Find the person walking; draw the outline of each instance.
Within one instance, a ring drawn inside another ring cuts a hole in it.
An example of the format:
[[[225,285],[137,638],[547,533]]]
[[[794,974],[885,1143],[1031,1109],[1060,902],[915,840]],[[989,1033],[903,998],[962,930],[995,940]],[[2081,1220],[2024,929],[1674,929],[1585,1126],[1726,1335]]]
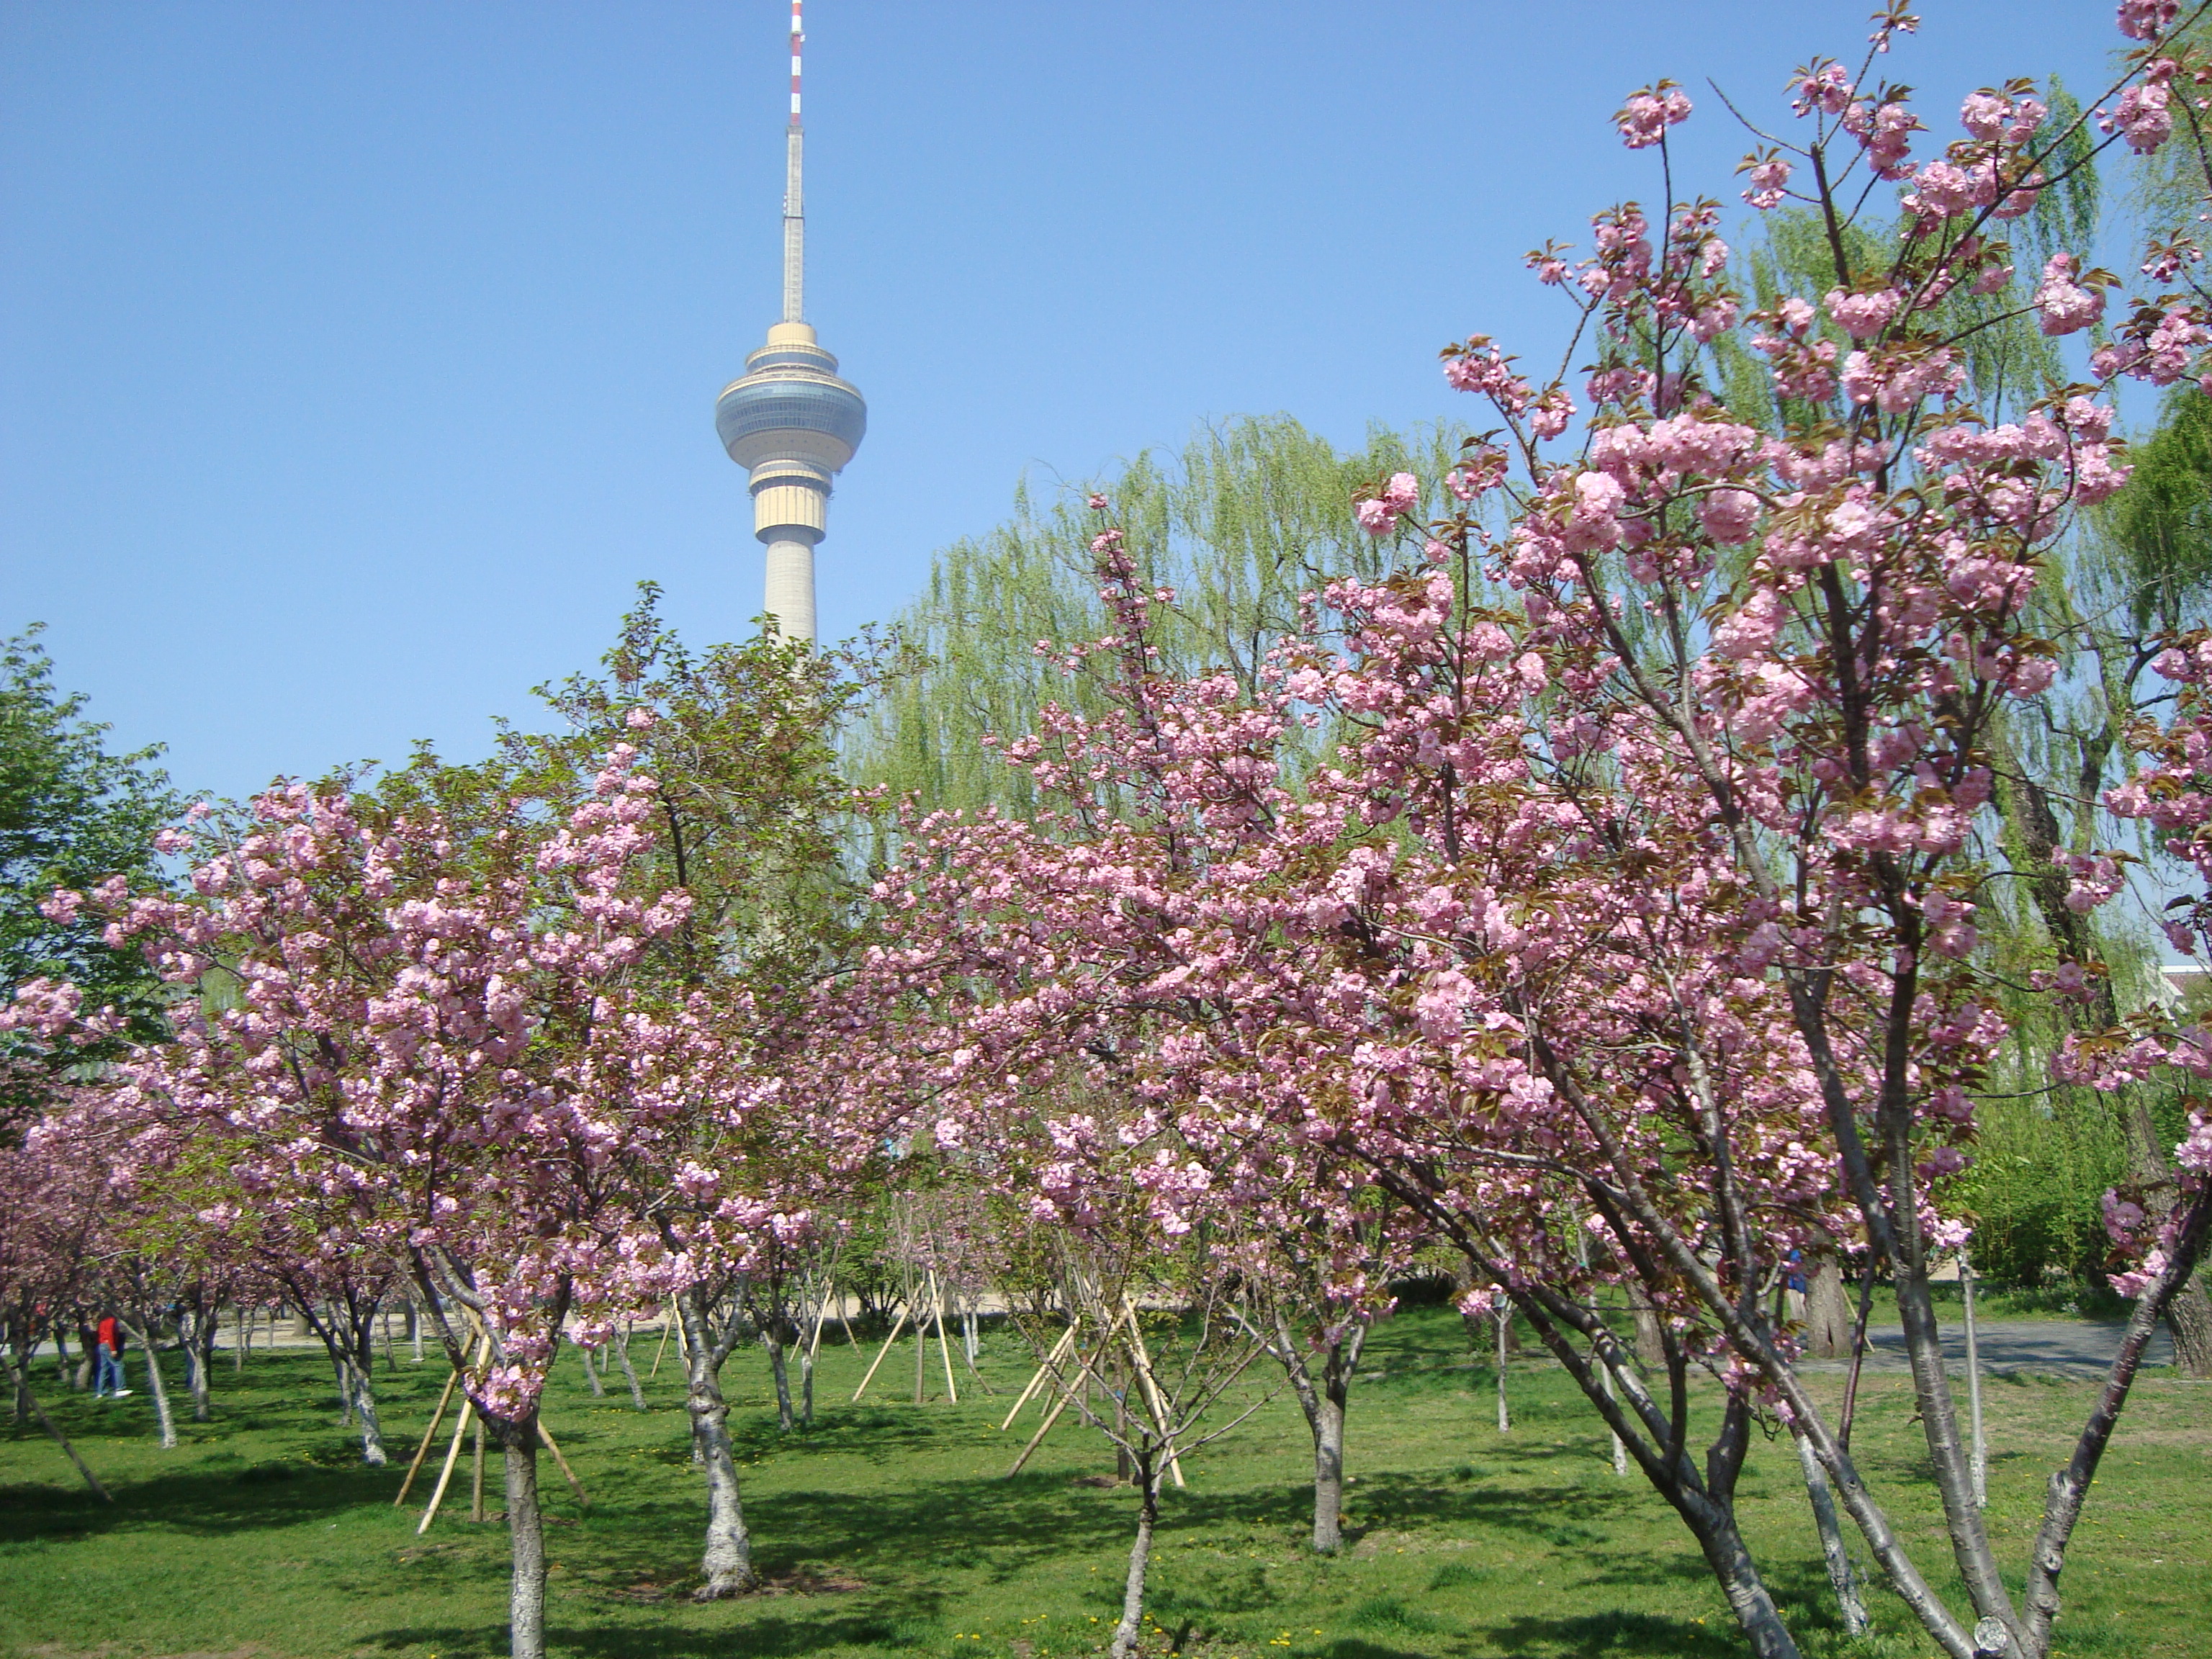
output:
[[[128,1396],[132,1391],[127,1387],[122,1359],[125,1340],[121,1324],[112,1313],[103,1316],[95,1330],[98,1346],[98,1370],[94,1398]],[[111,1378],[113,1385],[111,1395],[109,1385]]]

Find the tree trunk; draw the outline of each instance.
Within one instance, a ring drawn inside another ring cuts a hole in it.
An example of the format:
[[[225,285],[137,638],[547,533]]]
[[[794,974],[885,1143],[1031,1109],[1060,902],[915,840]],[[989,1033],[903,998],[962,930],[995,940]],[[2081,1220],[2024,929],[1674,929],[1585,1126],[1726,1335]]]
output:
[[[512,1573],[510,1611],[512,1659],[544,1659],[546,1566],[536,1468],[537,1421],[534,1413],[526,1422],[498,1425],[504,1456],[507,1518],[511,1539]]]
[[[1628,1296],[1634,1324],[1634,1355],[1638,1364],[1649,1371],[1661,1371],[1667,1364],[1665,1342],[1658,1315],[1639,1279],[1629,1280]]]
[[[11,1417],[12,1423],[20,1425],[31,1414],[30,1360],[30,1346],[19,1332],[13,1334],[10,1345],[14,1357],[11,1374],[14,1383]]]
[[[352,1373],[352,1398],[357,1412],[362,1449],[362,1460],[365,1466],[380,1468],[387,1463],[387,1454],[381,1437],[380,1422],[376,1407],[369,1370],[366,1366],[353,1363],[349,1367]]]
[[[1806,1303],[1806,1347],[1808,1354],[1823,1359],[1848,1358],[1852,1343],[1853,1326],[1842,1263],[1833,1256],[1824,1253],[1815,1258],[1808,1273]]]
[[[173,1417],[155,1345],[150,1340],[150,1328],[144,1332],[125,1326],[129,1334],[140,1343],[149,1376],[149,1384],[156,1412],[160,1446],[166,1450],[176,1448],[178,1442]]]
[[[640,1382],[628,1352],[630,1334],[626,1325],[615,1341],[615,1353],[631,1394],[634,1408],[642,1413],[649,1409]]]
[[[592,1363],[592,1349],[579,1342],[577,1351],[584,1375],[594,1397],[604,1397],[605,1390],[601,1379]]]
[[[1728,1510],[1708,1497],[1685,1492],[1668,1494],[1694,1534],[1757,1659],[1802,1659],[1797,1646],[1784,1624]]]
[[[44,1430],[55,1442],[97,1496],[112,1504],[113,1500],[61,1430],[53,1424],[30,1389],[27,1371],[19,1362],[15,1369],[15,1378],[22,1398]]]
[[[1146,1574],[1158,1516],[1158,1479],[1155,1455],[1147,1455],[1138,1461],[1143,1484],[1139,1524],[1127,1568],[1122,1615],[1114,1632],[1110,1649],[1112,1659],[1128,1659],[1135,1650],[1141,1630]]]
[[[212,1311],[196,1308],[181,1315],[179,1323],[180,1347],[186,1360],[188,1389],[192,1402],[194,1421],[205,1424],[212,1419],[209,1370],[212,1348],[212,1325],[216,1316]]]
[[[1285,1371],[1309,1425],[1314,1447],[1314,1492],[1312,1548],[1319,1553],[1335,1553],[1341,1547],[1344,1429],[1349,1385],[1366,1332],[1365,1326],[1356,1327],[1348,1341],[1340,1340],[1329,1346],[1321,1377],[1317,1384],[1286,1320],[1278,1314],[1274,1320],[1274,1341],[1268,1346]]]
[[[705,1468],[708,1512],[702,1565],[706,1581],[696,1598],[708,1600],[752,1590],[759,1583],[750,1561],[750,1541],[742,1515],[738,1480],[726,1425],[727,1407],[718,1382],[720,1362],[710,1340],[696,1289],[682,1291],[676,1300],[686,1339],[687,1407],[690,1417],[696,1455]]]
[[[331,1354],[341,1410],[339,1427],[351,1426],[355,1421],[355,1390],[345,1356],[334,1349]]]
[[[784,1344],[771,1324],[763,1329],[762,1338],[769,1355],[778,1409],[779,1428],[784,1433],[790,1433],[794,1426],[794,1416]]]
[[[1837,1595],[1848,1636],[1854,1641],[1863,1637],[1869,1628],[1869,1619],[1848,1553],[1827,1478],[1805,1437],[1794,1431],[1790,1436],[1796,1448],[1830,1580]]]
[[[2179,1201],[2179,1188],[2167,1149],[2159,1136],[2140,1085],[2127,1091],[2120,1109],[2126,1167],[2130,1181],[2142,1189],[2143,1206],[2151,1221],[2162,1229]],[[2185,1284],[2167,1304],[2166,1320],[2173,1341],[2177,1370],[2193,1377],[2212,1377],[2212,1302],[2199,1273]]]
[[[483,1417],[479,1414],[474,1425],[472,1444],[471,1498],[470,1521],[481,1525],[486,1519],[484,1503],[484,1431]]]

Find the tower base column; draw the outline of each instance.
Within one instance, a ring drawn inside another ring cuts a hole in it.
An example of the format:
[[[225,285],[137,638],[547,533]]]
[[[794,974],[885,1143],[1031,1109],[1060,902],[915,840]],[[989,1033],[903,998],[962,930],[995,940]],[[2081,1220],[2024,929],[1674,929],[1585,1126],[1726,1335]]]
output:
[[[813,546],[811,543],[794,539],[775,539],[766,546],[765,610],[774,617],[778,632],[786,638],[813,644],[817,637]]]

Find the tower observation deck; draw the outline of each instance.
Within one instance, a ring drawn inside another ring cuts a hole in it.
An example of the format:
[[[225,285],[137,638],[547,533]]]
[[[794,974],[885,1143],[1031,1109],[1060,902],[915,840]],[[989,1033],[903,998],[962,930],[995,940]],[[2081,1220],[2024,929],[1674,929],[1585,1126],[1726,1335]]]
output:
[[[812,642],[816,638],[813,550],[823,537],[832,479],[852,459],[866,431],[866,404],[858,389],[837,375],[837,359],[817,343],[814,329],[804,320],[803,128],[801,116],[802,0],[792,0],[792,87],[785,202],[782,318],[769,329],[765,345],[747,355],[744,374],[722,390],[716,404],[716,429],[727,454],[748,472],[757,537],[766,547],[765,609],[785,637]]]

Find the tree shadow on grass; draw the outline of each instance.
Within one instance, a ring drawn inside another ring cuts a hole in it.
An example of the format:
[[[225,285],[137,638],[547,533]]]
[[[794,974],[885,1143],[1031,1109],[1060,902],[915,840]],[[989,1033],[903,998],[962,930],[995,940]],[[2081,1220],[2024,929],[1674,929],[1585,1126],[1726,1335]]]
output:
[[[1740,1659],[1744,1650],[1742,1637],[1731,1619],[1698,1624],[1692,1617],[1673,1618],[1621,1610],[1561,1619],[1518,1618],[1492,1628],[1492,1638],[1509,1650],[1534,1659]]]
[[[49,1541],[153,1526],[189,1533],[216,1534],[291,1527],[388,1498],[399,1473],[392,1468],[333,1470],[283,1460],[212,1471],[195,1470],[106,1483],[117,1501],[104,1504],[87,1490],[46,1485],[0,1487],[0,1544]]]
[[[938,1608],[933,1597],[924,1610],[905,1597],[896,1609],[878,1601],[855,1607],[850,1597],[822,1597],[819,1607],[793,1605],[818,1598],[778,1598],[749,1605],[775,1610],[732,1622],[685,1624],[674,1607],[666,1614],[641,1610],[629,1616],[584,1626],[563,1621],[557,1604],[549,1610],[548,1650],[592,1659],[724,1659],[734,1651],[753,1659],[787,1659],[842,1647],[910,1648],[929,1638],[917,1629],[917,1620],[933,1620]],[[371,1649],[398,1652],[428,1650],[445,1659],[502,1659],[508,1647],[504,1622],[478,1626],[404,1626],[379,1632],[363,1641]],[[747,1611],[749,1603],[723,1604]]]

